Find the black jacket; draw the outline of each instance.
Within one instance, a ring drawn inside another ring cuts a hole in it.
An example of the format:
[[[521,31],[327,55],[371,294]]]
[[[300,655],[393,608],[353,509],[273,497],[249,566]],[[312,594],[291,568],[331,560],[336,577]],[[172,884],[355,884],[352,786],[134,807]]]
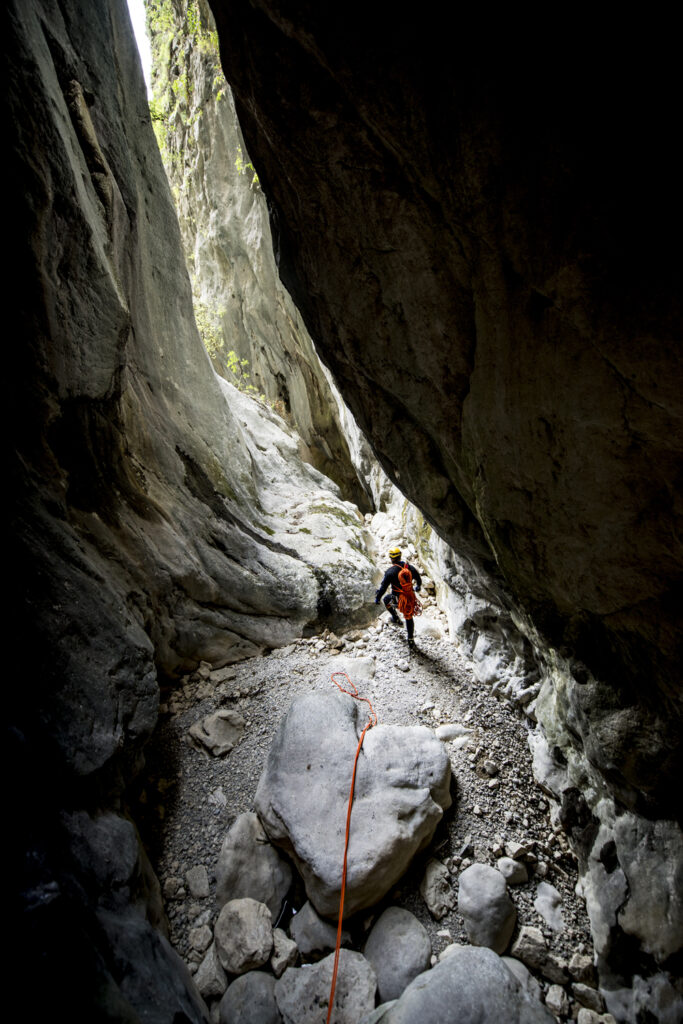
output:
[[[422,582],[420,574],[414,566],[407,562],[393,563],[386,571],[384,577],[380,586],[376,593],[376,601],[380,600],[390,584],[394,594],[400,594],[402,589],[398,578],[399,573],[403,567],[407,565],[411,573],[415,590],[419,591]]]

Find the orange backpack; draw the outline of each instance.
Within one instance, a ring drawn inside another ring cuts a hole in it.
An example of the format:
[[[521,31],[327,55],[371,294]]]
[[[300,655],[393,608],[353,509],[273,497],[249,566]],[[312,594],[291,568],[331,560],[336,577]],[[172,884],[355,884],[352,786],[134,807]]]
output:
[[[398,574],[398,580],[401,588],[401,592],[398,596],[398,609],[405,619],[411,619],[415,616],[421,614],[422,606],[417,598],[412,585],[412,576],[407,559]]]

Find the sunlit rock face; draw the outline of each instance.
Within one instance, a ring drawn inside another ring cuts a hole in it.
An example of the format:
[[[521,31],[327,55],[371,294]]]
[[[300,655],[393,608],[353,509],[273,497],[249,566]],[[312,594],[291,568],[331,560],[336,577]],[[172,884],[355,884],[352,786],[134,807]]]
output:
[[[152,73],[161,153],[174,197],[196,303],[197,321],[218,373],[264,396],[299,434],[301,456],[340,485],[343,495],[367,511],[371,506],[371,491],[362,474],[355,471],[332,386],[321,366],[312,341],[291,298],[279,278],[273,250],[266,198],[255,174],[237,121],[232,94],[222,74],[213,19],[204,0],[192,6],[193,18],[188,18],[188,3],[178,0],[152,13],[149,19],[153,43]]]
[[[212,0],[225,66],[251,156],[273,206],[280,270],[359,424],[366,432],[386,471],[461,555],[500,574],[544,642],[579,660],[600,683],[585,686],[572,697],[576,729],[619,800],[650,813],[672,813],[672,786],[680,743],[680,609],[674,595],[681,578],[680,491],[682,385],[675,218],[677,199],[668,105],[672,94],[665,59],[647,74],[634,74],[629,46],[616,47],[594,24],[587,36],[565,31],[545,47],[527,44],[523,30],[463,23],[453,35],[437,23],[345,8],[334,15],[325,4]]]

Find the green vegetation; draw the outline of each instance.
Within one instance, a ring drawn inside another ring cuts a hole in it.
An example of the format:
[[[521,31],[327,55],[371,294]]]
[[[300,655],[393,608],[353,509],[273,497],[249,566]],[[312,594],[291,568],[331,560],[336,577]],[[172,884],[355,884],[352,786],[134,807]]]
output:
[[[248,371],[249,365],[249,361],[245,358],[241,358],[231,349],[227,354],[226,359],[226,366],[232,377],[232,383],[241,391],[252,394],[256,394],[257,389],[254,385],[250,383],[250,375]]]
[[[347,512],[339,508],[325,504],[319,504],[308,509],[309,514],[325,514],[334,516],[343,522],[346,526],[359,528],[359,524],[358,520]]]
[[[260,189],[260,184],[258,176],[251,162],[246,163],[244,162],[242,149],[238,145],[237,153],[237,157],[235,161],[235,166],[239,174],[243,176],[246,175],[251,176],[250,187],[252,189]]]
[[[193,301],[196,324],[206,350],[219,371],[228,370],[223,375],[239,390],[257,399],[262,403],[274,408],[273,404],[268,402],[265,394],[259,393],[257,388],[251,381],[251,375],[249,371],[249,361],[245,358],[240,358],[233,349],[225,353],[221,321],[226,310],[209,307],[193,295]]]
[[[183,51],[187,42],[196,47],[209,63],[208,73],[212,75],[212,92],[217,102],[221,98],[225,83],[220,64],[217,32],[202,23],[201,13],[196,0],[189,1],[183,18],[177,15],[171,0],[146,0],[147,27],[151,43],[153,63],[153,98],[150,102],[150,112],[161,155],[170,177],[182,160],[183,147],[192,144],[192,135],[177,130],[180,125],[190,128],[203,113],[193,94],[192,79],[187,73],[188,57]]]
[[[221,319],[226,310],[210,308],[195,298],[194,305],[195,321],[206,350],[212,360],[219,361],[222,343]]]

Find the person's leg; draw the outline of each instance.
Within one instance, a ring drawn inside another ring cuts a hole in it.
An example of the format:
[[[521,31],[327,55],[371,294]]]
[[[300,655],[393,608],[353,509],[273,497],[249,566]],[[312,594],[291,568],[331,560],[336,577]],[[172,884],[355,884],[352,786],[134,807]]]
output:
[[[396,611],[396,602],[393,594],[387,594],[383,600],[387,611],[389,612],[394,623],[400,623],[400,619]]]
[[[406,620],[406,624],[408,640],[409,645],[412,646],[414,645],[414,638],[413,640],[414,632],[414,620],[415,619],[411,618]]]

